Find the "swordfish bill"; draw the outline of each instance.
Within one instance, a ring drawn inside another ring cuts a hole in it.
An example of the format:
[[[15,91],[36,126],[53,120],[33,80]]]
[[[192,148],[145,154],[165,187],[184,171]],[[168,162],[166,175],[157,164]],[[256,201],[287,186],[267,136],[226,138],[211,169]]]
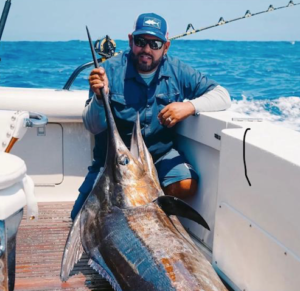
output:
[[[90,259],[89,265],[110,282],[113,288],[118,291],[171,291],[175,290],[186,291],[225,291],[226,289],[213,269],[211,265],[197,248],[184,229],[175,215],[177,211],[182,215],[193,220],[200,221],[187,203],[182,211],[177,210],[182,206],[181,200],[165,197],[159,184],[152,159],[145,145],[141,134],[138,113],[133,132],[131,151],[127,149],[118,132],[109,106],[108,99],[104,98],[108,131],[108,147],[105,165],[85,203],[75,220],[69,235],[65,250],[62,266],[61,279],[67,279],[73,263],[78,259],[78,254],[84,249]],[[157,203],[159,197],[167,198],[167,203]],[[71,248],[72,242],[78,242],[77,247]],[[164,210],[164,205],[168,205],[167,214]],[[190,211],[194,215],[189,215]]]

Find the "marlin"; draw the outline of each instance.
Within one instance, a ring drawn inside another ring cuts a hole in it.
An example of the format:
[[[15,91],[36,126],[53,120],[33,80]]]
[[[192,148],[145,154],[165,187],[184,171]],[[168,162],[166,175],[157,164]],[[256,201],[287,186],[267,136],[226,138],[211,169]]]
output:
[[[187,291],[195,290],[216,291],[227,291],[210,264],[204,256],[197,248],[175,215],[183,216],[196,222],[209,229],[207,224],[201,215],[180,199],[169,196],[165,196],[160,186],[152,158],[142,138],[138,112],[132,135],[130,150],[126,147],[119,134],[106,95],[102,89],[107,124],[108,142],[106,160],[103,172],[98,177],[91,192],[81,210],[75,219],[69,234],[66,244],[62,262],[61,275],[61,280],[66,282],[74,265],[80,258],[84,250],[90,259],[89,265],[111,283],[112,287],[117,291],[137,290],[150,291],[170,291],[174,290]]]

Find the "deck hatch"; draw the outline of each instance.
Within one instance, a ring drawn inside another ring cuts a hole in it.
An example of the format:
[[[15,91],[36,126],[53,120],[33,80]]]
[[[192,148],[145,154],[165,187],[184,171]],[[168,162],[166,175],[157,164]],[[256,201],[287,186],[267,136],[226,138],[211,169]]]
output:
[[[44,130],[44,134],[37,134],[37,128],[29,128],[26,134],[21,141],[17,143],[12,150],[11,153],[17,155],[25,161],[27,168],[27,172],[32,178],[37,186],[40,185],[56,185],[62,183],[64,175],[63,172],[63,129],[60,123],[49,123]]]

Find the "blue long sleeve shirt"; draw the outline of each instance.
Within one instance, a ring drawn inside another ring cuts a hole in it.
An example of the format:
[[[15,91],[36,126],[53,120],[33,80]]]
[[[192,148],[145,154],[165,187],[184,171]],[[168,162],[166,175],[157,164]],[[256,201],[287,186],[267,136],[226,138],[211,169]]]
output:
[[[157,117],[160,111],[167,105],[173,102],[181,102],[185,99],[192,100],[214,89],[218,84],[205,76],[196,70],[176,59],[166,55],[159,66],[151,83],[148,86],[135,68],[131,60],[131,52],[127,51],[119,55],[108,60],[102,64],[106,72],[109,82],[109,98],[110,104],[115,121],[120,134],[125,144],[130,147],[131,135],[137,112],[139,112],[140,116],[141,129],[144,140],[154,160],[155,161],[171,149],[174,145],[175,127],[168,128],[161,125]],[[89,167],[89,173],[85,181],[80,189],[80,192],[90,191],[100,168],[104,165],[107,145],[107,138],[105,114],[104,108],[102,103],[94,95],[84,110],[83,116],[83,120],[87,129],[95,135],[94,161],[91,167]]]

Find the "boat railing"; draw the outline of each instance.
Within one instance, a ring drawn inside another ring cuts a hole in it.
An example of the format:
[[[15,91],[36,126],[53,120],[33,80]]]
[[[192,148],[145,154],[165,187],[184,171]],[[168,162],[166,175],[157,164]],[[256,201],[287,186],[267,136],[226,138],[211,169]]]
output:
[[[76,69],[75,70],[69,78],[65,84],[63,88],[63,90],[70,90],[70,88],[77,77],[81,72],[90,67],[94,65],[94,62],[89,62],[84,64],[83,64]],[[102,62],[102,58],[99,58],[98,61],[99,63]]]

